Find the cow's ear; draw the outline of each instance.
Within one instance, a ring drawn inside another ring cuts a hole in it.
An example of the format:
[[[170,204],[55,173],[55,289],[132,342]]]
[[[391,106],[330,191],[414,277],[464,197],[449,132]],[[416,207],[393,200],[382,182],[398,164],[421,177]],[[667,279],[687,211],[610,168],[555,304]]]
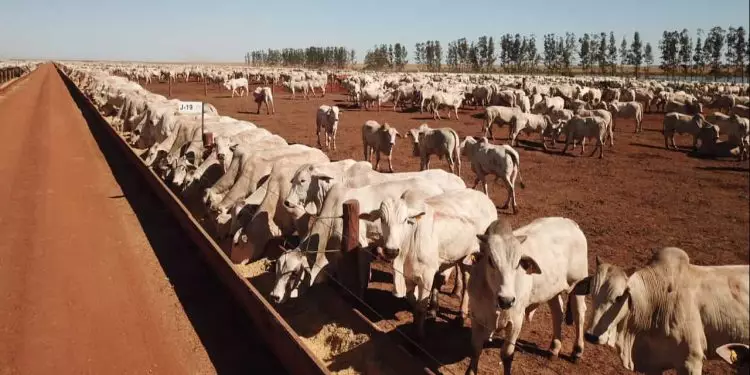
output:
[[[425,213],[424,211],[423,211],[411,216],[407,219],[410,224],[414,224],[420,220],[421,220]]]
[[[522,256],[519,262],[519,266],[524,269],[527,273],[528,274],[541,274],[541,270],[540,268],[534,259],[528,256]]]
[[[528,236],[524,235],[519,235],[521,236],[515,236],[516,240],[518,240],[520,244],[522,244],[527,240]]]
[[[595,258],[597,268],[598,267],[602,264],[604,263],[598,255]]]
[[[397,133],[395,133],[398,138],[402,138],[403,137],[402,134],[397,131],[395,132]]]
[[[361,213],[360,213],[359,217],[360,219],[368,221],[373,222],[379,219],[380,219],[380,209],[369,212]]]
[[[574,286],[571,292],[574,295],[587,295],[590,293],[591,287],[591,276],[588,276],[578,281]]]
[[[318,173],[313,175],[316,178],[322,180],[326,182],[331,182],[329,181],[333,180],[333,177],[324,173]]]
[[[476,236],[480,242],[480,244],[484,244],[488,243],[489,237],[489,235],[485,234],[477,234]]]

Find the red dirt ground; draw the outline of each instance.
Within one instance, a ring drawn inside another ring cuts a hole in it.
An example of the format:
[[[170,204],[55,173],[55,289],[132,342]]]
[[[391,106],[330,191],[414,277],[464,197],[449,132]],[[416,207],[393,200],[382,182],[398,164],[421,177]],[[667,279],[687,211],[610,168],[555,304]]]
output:
[[[0,152],[0,237],[0,374],[92,373],[96,374],[149,373],[180,374],[211,374],[226,368],[228,354],[238,356],[237,349],[225,347],[225,354],[217,354],[217,334],[206,334],[206,327],[211,326],[228,341],[236,333],[206,321],[213,319],[232,321],[225,303],[209,285],[194,285],[190,292],[194,297],[210,292],[217,297],[207,303],[220,303],[210,317],[190,303],[193,297],[184,293],[185,286],[178,281],[190,276],[202,281],[208,280],[196,274],[202,269],[187,252],[190,245],[180,241],[166,221],[155,236],[154,226],[142,227],[144,220],[160,221],[158,212],[144,219],[142,210],[132,204],[133,200],[112,170],[83,117],[53,65],[46,64],[0,95],[0,139],[5,140]],[[163,264],[168,245],[185,252],[181,259],[185,267]],[[266,352],[258,350],[256,372],[277,371],[278,367],[263,368],[261,364],[273,362]],[[246,345],[237,345],[239,349],[252,350]],[[141,202],[151,199],[142,194]]]
[[[569,156],[558,155],[562,144],[549,154],[539,150],[536,135],[517,148],[521,156],[521,173],[527,188],[516,190],[521,211],[516,215],[508,215],[514,228],[544,216],[565,216],[578,222],[589,240],[589,263],[592,270],[595,256],[630,269],[644,265],[656,249],[667,246],[677,246],[686,249],[695,265],[748,264],[750,223],[749,202],[748,161],[698,159],[688,156],[686,147],[678,151],[666,151],[661,131],[662,114],[646,114],[643,133],[635,134],[633,120],[618,120],[614,150],[607,146],[603,160],[578,156],[578,150]],[[348,158],[363,159],[360,126],[369,119],[390,123],[402,133],[425,122],[434,127],[452,127],[461,136],[480,136],[482,119],[480,109],[465,108],[459,112],[461,119],[434,121],[429,114],[395,112],[388,106],[380,112],[350,109],[344,95],[330,94],[323,98],[289,100],[291,95],[275,87],[276,115],[255,114],[256,104],[246,98],[230,98],[228,92],[213,85],[209,86],[207,99],[203,94],[203,83],[174,83],[172,97],[187,100],[205,100],[216,106],[221,114],[253,122],[295,143],[315,145],[314,121],[315,109],[322,104],[336,104],[347,109],[341,116],[338,134],[338,150],[327,152],[332,161]],[[545,374],[577,373],[626,374],[614,349],[587,345],[583,358],[577,365],[563,359],[550,361],[543,356],[552,336],[549,311],[543,306],[531,322],[525,324],[521,338],[524,343],[513,364],[514,373]],[[444,321],[455,314],[457,302],[444,294],[441,298],[441,317],[428,330],[429,341],[424,346],[443,366],[434,366],[446,373],[462,374],[468,364],[469,330],[452,327]],[[389,267],[383,264],[374,264],[374,278],[366,299],[379,312],[370,318],[389,330],[396,326],[410,325],[411,316],[405,304],[391,298]],[[395,171],[418,171],[419,159],[411,156],[411,146],[406,138],[398,140],[394,154]],[[481,374],[498,374],[499,351],[497,344],[485,349],[480,366]],[[729,374],[733,371],[720,361],[707,361],[703,372],[713,374]],[[490,183],[490,196],[498,206],[504,202],[506,194],[501,185]],[[569,354],[572,349],[573,328],[565,328],[562,353]],[[474,176],[467,159],[463,158],[463,179],[472,187]],[[168,84],[154,83],[145,87],[153,92],[167,95]],[[497,133],[498,142],[506,142],[507,127]],[[678,145],[689,146],[691,138],[677,136]],[[445,162],[433,160],[432,166],[447,169]]]

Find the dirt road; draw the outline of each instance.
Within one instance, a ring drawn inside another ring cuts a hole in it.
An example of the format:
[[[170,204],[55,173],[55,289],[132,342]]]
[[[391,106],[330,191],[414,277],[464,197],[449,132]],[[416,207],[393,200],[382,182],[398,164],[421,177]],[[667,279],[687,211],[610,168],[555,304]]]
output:
[[[252,368],[239,368],[231,364],[245,362],[238,351],[254,351],[260,360],[254,369],[263,371],[276,368],[272,357],[249,338],[239,338],[250,330],[245,323],[237,323],[241,314],[226,305],[230,302],[190,250],[190,246],[158,208],[156,200],[139,194],[133,175],[123,177],[121,168],[104,155],[76,104],[53,66],[44,65],[0,98],[0,173],[3,177],[0,186],[0,374],[95,373],[99,374],[146,373],[191,374],[246,372]],[[204,307],[196,299],[203,295],[211,296]],[[177,260],[173,253],[178,250],[186,254]]]

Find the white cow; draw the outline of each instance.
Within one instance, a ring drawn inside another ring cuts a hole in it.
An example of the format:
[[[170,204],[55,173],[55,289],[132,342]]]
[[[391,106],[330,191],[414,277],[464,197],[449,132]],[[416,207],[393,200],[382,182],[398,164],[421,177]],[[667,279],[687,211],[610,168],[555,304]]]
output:
[[[611,139],[611,128],[608,123],[604,118],[594,116],[588,117],[582,117],[576,116],[563,126],[563,131],[566,135],[566,143],[561,153],[565,154],[569,145],[573,142],[573,150],[575,147],[575,142],[580,140],[581,146],[581,156],[585,151],[585,145],[586,139],[596,139],[596,145],[590,156],[595,155],[597,148],[599,151],[599,158],[603,158],[603,148],[609,130]]]
[[[522,108],[499,106],[489,106],[485,108],[484,136],[489,137],[493,140],[495,139],[492,130],[492,125],[497,123],[499,128],[506,124],[510,124],[513,116],[517,114],[523,113]]]
[[[512,146],[517,146],[517,138],[521,131],[525,132],[527,134],[538,132],[540,135],[542,145],[545,151],[549,151],[545,141],[545,136],[550,135],[554,125],[549,115],[545,115],[521,113],[512,116],[510,124],[511,127],[510,136]]]
[[[500,355],[506,375],[510,374],[515,346],[521,332],[524,316],[530,320],[537,306],[547,302],[552,316],[553,338],[550,350],[552,356],[558,356],[562,347],[563,293],[570,293],[578,282],[588,275],[587,244],[586,238],[577,224],[569,219],[557,217],[539,218],[513,232],[508,222],[501,220],[492,223],[483,235],[479,235],[481,252],[473,268],[468,288],[472,327],[472,344],[473,352],[467,374],[477,375],[479,358],[485,342],[497,333],[505,333]],[[584,346],[584,324],[586,307],[584,296],[568,296],[566,314],[566,324],[576,323],[576,341],[572,355],[576,359],[582,355]]]
[[[464,96],[462,92],[454,93],[448,93],[439,91],[434,93],[433,93],[431,101],[433,112],[433,119],[441,119],[439,112],[439,107],[444,106],[449,107],[448,115],[448,119],[450,119],[451,109],[452,109],[454,113],[457,121],[458,119],[458,110],[461,106],[464,100]]]
[[[460,176],[461,167],[460,154],[460,140],[456,132],[450,128],[442,128],[432,129],[427,124],[423,124],[416,129],[410,129],[408,135],[412,138],[413,144],[413,156],[420,156],[420,170],[424,170],[429,169],[430,155],[437,155],[441,160],[444,156],[449,164],[450,171]]]
[[[254,100],[258,105],[256,113],[259,114],[261,106],[264,102],[267,109],[267,114],[269,114],[269,103],[273,112],[275,115],[275,106],[274,106],[272,90],[270,87],[257,87],[253,93]]]
[[[437,295],[433,287],[433,282],[437,274],[444,272],[479,250],[479,244],[476,236],[484,231],[490,223],[497,219],[497,213],[493,203],[486,195],[471,189],[461,189],[424,199],[410,199],[406,197],[386,199],[380,204],[380,208],[369,215],[368,220],[380,219],[383,237],[383,254],[393,260],[394,278],[394,295],[402,298],[410,294],[416,298],[415,318],[418,335],[424,338],[424,323],[425,313],[429,307],[434,315],[437,308]],[[463,321],[468,313],[467,287],[463,293],[459,318]],[[467,268],[462,266],[463,272],[464,284],[469,276]]]
[[[496,179],[502,179],[507,191],[508,195],[502,209],[507,208],[510,203],[515,214],[517,210],[517,206],[515,194],[515,181],[518,176],[521,187],[525,187],[520,176],[520,158],[516,150],[508,145],[491,145],[486,137],[481,138],[477,140],[468,135],[461,144],[461,149],[462,155],[466,155],[470,160],[472,169],[476,175],[474,189],[481,182],[483,183],[484,193],[488,195],[488,189],[486,179],[486,175],[495,175]]]
[[[381,153],[385,154],[388,162],[389,172],[393,173],[392,158],[393,149],[397,137],[401,137],[401,134],[393,127],[387,123],[380,125],[377,121],[369,120],[362,125],[362,137],[364,152],[364,160],[372,163],[372,154],[375,153],[376,162],[374,168],[378,171]]]
[[[337,129],[341,111],[338,106],[320,105],[316,114],[316,134],[319,147],[323,147],[320,140],[320,134],[323,130],[325,138],[325,147],[327,148],[331,147],[334,151],[336,148],[336,143],[335,141]]]
[[[249,92],[249,86],[248,82],[246,78],[234,78],[228,80],[224,82],[224,86],[226,90],[231,90],[231,95],[233,98],[236,93],[237,95],[237,89],[239,89],[239,95],[240,97]]]
[[[598,259],[595,273],[578,284],[573,293],[591,296],[593,313],[589,318],[586,340],[592,343],[617,347],[624,367],[628,370],[649,373],[658,373],[675,368],[678,374],[701,375],[704,358],[716,358],[714,351],[722,345],[735,342],[750,343],[750,267],[746,265],[718,266],[699,266],[690,264],[688,255],[681,249],[672,247],[658,250],[648,265],[628,276],[620,267],[602,262]]]
[[[296,249],[285,253],[279,259],[281,266],[277,265],[276,283],[271,294],[272,301],[282,303],[290,296],[304,292],[302,285],[295,283],[294,275],[305,274],[305,279],[310,281],[304,287],[327,280],[327,275],[335,269],[341,256],[340,252],[325,251],[331,249],[340,249],[342,237],[342,225],[343,203],[354,198],[359,202],[360,212],[367,213],[377,210],[381,202],[392,197],[399,197],[409,190],[414,190],[427,197],[439,194],[446,191],[433,182],[420,178],[405,180],[391,181],[359,188],[347,188],[341,185],[333,186],[327,196],[319,215],[315,219],[308,235]],[[360,247],[365,248],[372,243],[380,242],[382,234],[379,223],[360,219],[358,240]]]
[[[636,101],[622,102],[615,101],[608,103],[607,108],[612,114],[613,123],[612,128],[616,128],[616,118],[633,118],[636,122],[635,132],[642,132],[643,111],[643,107],[641,103]]]
[[[669,141],[671,140],[671,145],[676,151],[677,147],[674,140],[675,133],[684,134],[691,134],[693,137],[693,149],[697,149],[698,135],[702,127],[708,123],[704,119],[703,115],[699,114],[691,116],[675,112],[672,112],[665,115],[663,122],[663,131],[665,142],[665,148],[670,149]]]

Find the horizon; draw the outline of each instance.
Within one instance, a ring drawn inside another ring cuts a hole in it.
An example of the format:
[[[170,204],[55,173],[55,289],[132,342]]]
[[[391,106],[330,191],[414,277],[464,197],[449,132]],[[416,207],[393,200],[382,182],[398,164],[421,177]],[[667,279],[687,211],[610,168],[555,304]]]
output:
[[[385,0],[377,4],[362,4],[352,11],[347,10],[348,4],[333,0],[323,0],[313,3],[293,1],[283,4],[265,4],[257,2],[228,2],[206,5],[193,0],[178,2],[170,0],[156,4],[140,0],[131,1],[128,5],[84,0],[59,4],[50,0],[12,0],[4,9],[5,21],[0,26],[0,59],[135,61],[147,63],[243,63],[246,52],[271,49],[341,46],[356,50],[356,63],[362,63],[365,53],[375,45],[400,43],[406,46],[408,63],[413,63],[414,44],[428,40],[439,40],[445,52],[449,42],[461,38],[473,41],[484,35],[494,37],[496,44],[505,33],[536,36],[538,53],[543,54],[543,35],[549,33],[560,35],[573,31],[578,39],[585,33],[614,32],[618,47],[624,35],[631,43],[633,33],[638,30],[644,45],[649,42],[654,50],[655,66],[660,61],[658,46],[662,31],[688,29],[695,44],[697,28],[707,32],[712,26],[749,28],[750,1],[726,0],[715,4],[695,1],[670,1],[653,2],[635,0],[626,6],[601,10],[601,3],[590,0],[581,0],[574,6],[546,0],[546,12],[531,12],[516,3],[501,4],[480,0],[466,11],[466,23],[456,19],[457,12],[448,7],[434,7],[434,2],[418,1],[407,3]],[[245,19],[241,16],[260,12],[256,19]],[[607,14],[618,11],[616,19]],[[578,20],[586,20],[585,29]]]

